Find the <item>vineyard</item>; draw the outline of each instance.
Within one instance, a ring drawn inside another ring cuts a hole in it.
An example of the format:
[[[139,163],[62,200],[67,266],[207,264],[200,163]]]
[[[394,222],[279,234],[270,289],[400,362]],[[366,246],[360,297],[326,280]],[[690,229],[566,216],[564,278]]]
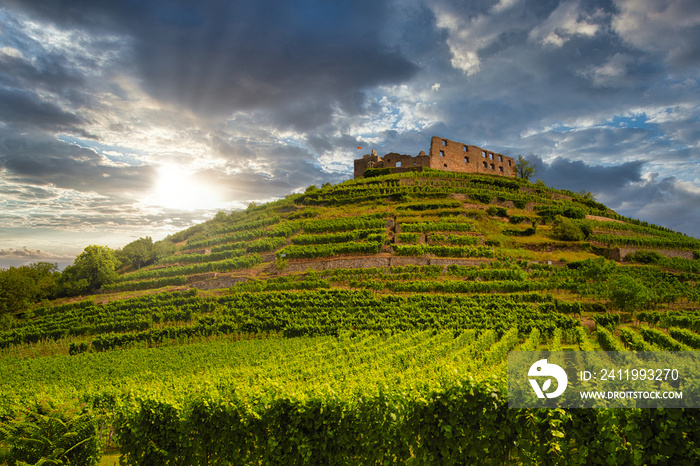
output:
[[[3,320],[0,333],[0,464],[97,464],[105,451],[132,465],[299,464],[692,464],[700,462],[700,427],[692,409],[557,410],[508,408],[507,357],[509,351],[700,351],[700,240],[640,221],[621,217],[590,197],[516,179],[425,170],[351,180],[335,186],[314,187],[281,200],[217,217],[165,238],[155,264],[127,268],[93,295],[38,303]]]

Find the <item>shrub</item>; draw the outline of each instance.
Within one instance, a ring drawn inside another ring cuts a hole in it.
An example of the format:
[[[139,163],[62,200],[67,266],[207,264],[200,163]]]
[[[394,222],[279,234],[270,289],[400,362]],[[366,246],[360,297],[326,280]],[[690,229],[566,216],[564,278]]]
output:
[[[656,264],[664,257],[656,251],[637,251],[637,252],[627,255],[626,258],[631,261],[646,264]]]
[[[507,217],[508,216],[507,209],[500,207],[492,206],[487,209],[487,214],[493,216],[503,217]]]
[[[556,239],[567,241],[579,241],[584,239],[584,235],[580,228],[569,219],[559,215],[555,217],[552,228],[553,234]]]

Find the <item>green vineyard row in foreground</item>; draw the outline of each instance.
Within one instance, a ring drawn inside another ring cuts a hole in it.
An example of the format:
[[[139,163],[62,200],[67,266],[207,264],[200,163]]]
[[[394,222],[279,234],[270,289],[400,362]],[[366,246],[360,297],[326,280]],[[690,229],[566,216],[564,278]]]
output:
[[[509,350],[533,351],[541,337],[537,328],[524,335],[512,327],[499,338],[494,331],[418,331],[393,334],[349,334],[333,337],[223,341],[172,347],[22,360],[2,360],[1,403],[5,421],[4,434],[11,446],[8,453],[12,459],[34,462],[40,455],[91,466],[99,456],[99,433],[114,430],[125,464],[140,465],[167,464],[195,465],[236,464],[360,464],[405,463],[422,465],[532,463],[561,464],[691,464],[700,459],[700,422],[692,410],[672,409],[583,410],[508,409],[504,362]],[[73,439],[71,451],[42,451],[48,441],[31,435],[49,435],[52,428],[54,436]]]

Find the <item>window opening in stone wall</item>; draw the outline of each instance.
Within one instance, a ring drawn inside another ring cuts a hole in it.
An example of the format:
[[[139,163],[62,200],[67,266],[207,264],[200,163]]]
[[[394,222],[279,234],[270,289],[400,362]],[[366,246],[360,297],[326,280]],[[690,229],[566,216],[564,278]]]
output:
[[[466,153],[468,150],[468,146],[465,145],[463,148],[463,149]]]
[[[447,145],[447,141],[446,140],[442,140],[442,145],[445,146]]]
[[[502,172],[504,171],[502,166],[499,166],[499,171]]]
[[[443,168],[447,168],[447,164],[442,165],[445,167]]]
[[[401,167],[402,163],[402,161],[401,163],[400,161],[396,163],[396,167]]]
[[[486,151],[482,151],[482,155],[485,159],[487,156]]]
[[[487,162],[483,162],[483,167],[485,168],[489,167],[488,166]]]
[[[511,164],[511,160],[508,160],[508,165],[510,168]]]
[[[464,161],[465,163],[469,163],[469,159],[466,155],[464,158]]]
[[[490,167],[492,170],[495,170],[495,165],[493,164],[491,164]]]
[[[499,155],[498,158],[499,162],[503,162],[503,158],[502,155]]]
[[[439,153],[440,157],[445,157],[445,152],[441,150],[440,152],[439,150]]]
[[[490,159],[493,160],[494,158],[494,154],[492,153],[488,154],[490,155]]]

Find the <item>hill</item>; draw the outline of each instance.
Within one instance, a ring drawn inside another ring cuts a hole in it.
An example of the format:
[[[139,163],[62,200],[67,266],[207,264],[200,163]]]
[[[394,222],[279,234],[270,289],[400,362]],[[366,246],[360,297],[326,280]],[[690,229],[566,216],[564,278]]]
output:
[[[519,179],[428,170],[388,175],[369,169],[363,178],[307,190],[275,202],[225,214],[171,236],[157,245],[160,252],[156,264],[122,273],[93,297],[40,305],[0,330],[1,412],[7,454],[29,462],[52,454],[87,464],[104,447],[118,448],[128,464],[239,464],[280,462],[368,464],[411,461],[417,464],[536,462],[566,463],[572,454],[585,463],[692,461],[700,444],[693,411],[653,412],[646,410],[508,410],[505,360],[510,350],[688,350],[700,348],[699,240],[614,213],[589,195],[560,191]],[[21,437],[40,437],[60,424],[80,448],[22,447]],[[642,433],[633,438],[619,433],[626,426],[637,425]],[[661,442],[657,426],[676,426]]]

